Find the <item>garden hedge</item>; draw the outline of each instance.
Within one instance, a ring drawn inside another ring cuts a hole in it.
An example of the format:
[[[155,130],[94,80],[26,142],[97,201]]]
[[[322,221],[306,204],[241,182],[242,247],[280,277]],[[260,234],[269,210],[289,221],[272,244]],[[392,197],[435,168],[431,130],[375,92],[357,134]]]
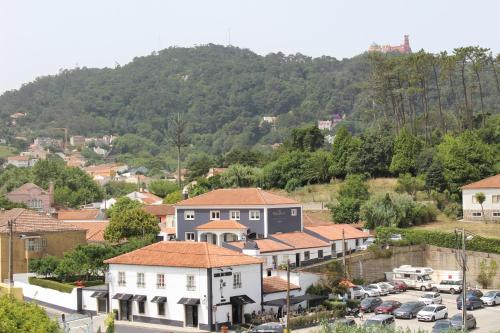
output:
[[[29,283],[32,285],[36,285],[42,287],[51,289],[67,293],[71,293],[75,286],[69,284],[61,283],[56,281],[44,279],[42,279],[34,277],[29,277]]]

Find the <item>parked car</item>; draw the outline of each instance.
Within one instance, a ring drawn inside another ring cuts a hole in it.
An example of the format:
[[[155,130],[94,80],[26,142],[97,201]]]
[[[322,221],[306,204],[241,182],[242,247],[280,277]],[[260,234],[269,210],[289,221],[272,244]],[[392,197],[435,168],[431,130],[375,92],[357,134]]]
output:
[[[352,326],[356,326],[356,323],[354,319],[352,318],[338,318],[340,319],[336,319],[334,322],[335,325]]]
[[[390,294],[389,293],[389,291],[386,287],[379,284],[371,284],[367,286],[365,286],[369,289],[375,290],[378,291],[381,296]]]
[[[408,287],[408,286],[405,282],[401,281],[394,281],[389,283],[394,286],[394,290],[397,292],[403,292],[407,291]]]
[[[377,314],[392,314],[394,310],[395,310],[401,306],[401,303],[397,301],[393,300],[385,300],[387,301],[383,301],[383,303],[376,308],[375,308],[374,312]]]
[[[489,291],[481,297],[481,301],[482,300],[484,304],[486,304],[490,306],[494,306],[495,305],[500,304],[500,291]]]
[[[388,292],[393,294],[397,292],[394,286],[391,284],[387,282],[380,282],[376,284],[379,285],[380,285],[388,290]]]
[[[375,308],[382,304],[382,299],[378,297],[370,297],[362,300],[360,304],[360,310],[363,312],[372,312],[376,309]]]
[[[393,312],[393,315],[397,318],[401,318],[410,319],[414,318],[421,309],[425,307],[425,304],[421,302],[411,301],[413,302],[408,302],[404,303],[397,309]]]
[[[484,296],[481,290],[473,289],[469,290],[467,290],[467,295],[472,295],[477,297],[480,298]],[[459,297],[461,297],[462,293],[460,293]]]
[[[364,242],[364,243],[357,247],[357,250],[367,250],[369,246],[372,246],[370,245],[374,244],[374,240],[372,239],[368,239],[368,240]]]
[[[442,302],[442,297],[439,293],[435,292],[425,292],[419,299],[419,301],[422,302],[427,305],[432,304],[441,304]]]
[[[433,284],[432,290],[436,292],[448,292],[453,295],[454,294],[462,291],[462,281],[456,280],[444,280],[437,284]]]
[[[450,318],[452,328],[460,330],[462,327],[462,314],[456,314]],[[466,328],[468,329],[472,329],[476,328],[477,324],[476,319],[473,315],[468,313],[466,317],[467,318],[466,323]]]
[[[395,320],[394,316],[385,314],[378,314],[380,315],[376,315],[369,318],[364,322],[364,326],[367,327],[380,327],[378,326],[385,327],[390,327],[394,328],[395,326]]]
[[[377,290],[368,288],[369,287],[363,286],[359,286],[362,298],[371,297],[376,297],[380,296],[380,294]]]
[[[447,319],[448,315],[448,310],[445,305],[435,304],[425,306],[422,310],[419,311],[417,315],[417,319],[420,321],[434,321],[440,319]]]
[[[451,320],[447,319],[442,319],[436,321],[432,328],[431,333],[453,332],[457,330],[452,326]]]
[[[257,326],[252,329],[251,332],[254,333],[283,333],[284,330],[283,325],[273,322],[268,322],[270,323],[265,323]]]
[[[479,297],[469,294],[467,294],[466,297],[466,307],[468,310],[472,310],[484,307],[484,303],[483,302]],[[457,299],[457,309],[462,309],[462,296],[460,295]]]

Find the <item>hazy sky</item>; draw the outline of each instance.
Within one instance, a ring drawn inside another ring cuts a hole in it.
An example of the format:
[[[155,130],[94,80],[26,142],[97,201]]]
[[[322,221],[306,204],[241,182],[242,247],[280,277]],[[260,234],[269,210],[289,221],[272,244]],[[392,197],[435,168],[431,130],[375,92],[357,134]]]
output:
[[[115,62],[126,64],[135,56],[147,55],[153,51],[171,46],[189,46],[208,43],[227,44],[229,32],[232,45],[248,48],[260,54],[281,51],[285,53],[301,53],[313,56],[328,55],[339,58],[348,57],[361,53],[373,42],[384,44],[399,44],[407,32],[413,51],[422,48],[433,52],[465,45],[478,45],[491,48],[494,53],[500,52],[500,4],[493,0],[362,0],[299,1],[251,0],[244,1],[192,0],[163,1],[143,0],[60,0],[0,0],[0,92],[19,88],[21,84],[34,80],[38,76],[57,73],[60,68],[114,66]]]

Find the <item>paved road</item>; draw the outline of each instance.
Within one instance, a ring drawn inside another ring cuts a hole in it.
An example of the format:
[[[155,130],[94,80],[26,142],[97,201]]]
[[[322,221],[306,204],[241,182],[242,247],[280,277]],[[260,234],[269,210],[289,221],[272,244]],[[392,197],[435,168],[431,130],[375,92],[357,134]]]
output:
[[[160,332],[165,333],[170,331],[165,330],[153,329],[147,328],[135,327],[118,324],[115,327],[115,332],[118,333],[158,333]]]

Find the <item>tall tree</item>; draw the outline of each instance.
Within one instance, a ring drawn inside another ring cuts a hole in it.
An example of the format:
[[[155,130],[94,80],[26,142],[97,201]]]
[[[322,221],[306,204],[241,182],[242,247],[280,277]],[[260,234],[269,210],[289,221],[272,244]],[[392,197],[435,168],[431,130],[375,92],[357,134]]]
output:
[[[186,127],[186,123],[180,113],[175,114],[177,115],[172,116],[169,125],[170,135],[170,139],[172,143],[173,143],[177,150],[177,168],[178,184],[179,188],[182,188],[182,183],[181,160],[181,148],[187,145]]]
[[[352,136],[343,125],[337,132],[335,136],[332,148],[332,161],[330,169],[332,175],[336,177],[344,178],[347,174],[346,167],[351,150]]]

